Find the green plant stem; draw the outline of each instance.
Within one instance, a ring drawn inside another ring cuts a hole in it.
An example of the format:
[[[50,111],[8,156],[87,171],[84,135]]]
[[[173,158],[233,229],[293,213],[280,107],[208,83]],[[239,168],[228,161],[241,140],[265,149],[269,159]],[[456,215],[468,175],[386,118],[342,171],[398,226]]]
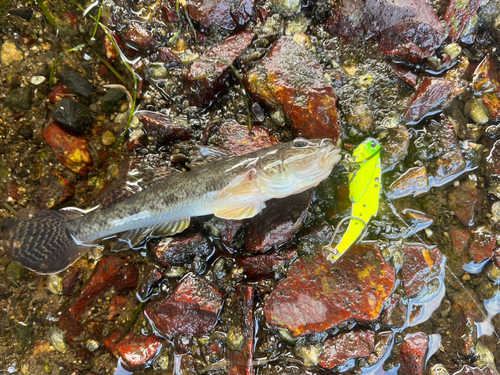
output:
[[[196,50],[199,50],[199,46],[197,36],[196,29],[195,29],[193,24],[191,18],[188,13],[187,3],[185,2],[184,1],[183,6],[184,10],[186,18],[187,18],[188,22],[193,33],[194,40],[195,42],[195,46]]]
[[[144,303],[145,302],[141,301],[134,312],[134,313],[130,321],[122,332],[119,338],[118,339],[114,344],[116,346],[127,334],[133,326],[142,309]]]
[[[123,82],[125,82],[125,80],[123,76],[106,60],[100,56],[98,55],[97,54],[98,59],[112,71],[115,76]]]
[[[180,0],[176,0],[176,13],[178,17],[178,27],[177,31],[168,42],[169,44],[173,44],[176,41],[180,34],[182,26],[182,23],[180,13]]]
[[[38,5],[41,9],[48,21],[56,31],[58,31],[58,27],[54,19],[43,2],[43,0],[36,0],[36,1]]]

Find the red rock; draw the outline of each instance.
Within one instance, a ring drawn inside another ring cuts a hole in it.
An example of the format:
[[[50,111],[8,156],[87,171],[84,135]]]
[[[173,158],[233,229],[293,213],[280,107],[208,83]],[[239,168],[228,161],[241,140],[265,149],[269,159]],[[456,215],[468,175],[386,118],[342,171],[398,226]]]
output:
[[[59,326],[62,330],[66,332],[66,336],[69,342],[73,342],[76,337],[83,333],[83,328],[75,319],[73,315],[70,311],[64,311],[59,317]]]
[[[252,126],[251,132],[249,131],[247,126],[241,125],[233,120],[229,120],[222,125],[216,139],[217,146],[225,149],[236,155],[241,155],[278,144],[280,143],[275,136],[271,134],[268,130],[258,126]]]
[[[410,101],[403,117],[403,121],[411,123],[415,123],[427,116],[442,110],[448,105],[449,105],[454,98],[465,90],[465,85],[462,85],[455,80],[450,80],[439,78],[435,78],[425,77],[421,83],[419,84],[415,93],[412,97]]]
[[[69,310],[73,315],[76,321],[78,321],[87,309],[92,305],[99,295],[113,286],[124,262],[119,258],[115,256],[104,256],[99,263],[92,277],[78,298],[76,304],[69,309]]]
[[[30,46],[37,42],[37,38],[34,37],[30,35],[21,35],[19,38],[19,42],[22,44],[29,46]]]
[[[477,11],[483,0],[450,0],[448,7],[444,16],[444,21],[448,24],[449,28],[449,32],[448,37],[452,42],[456,42],[459,38],[468,22],[474,15]]]
[[[259,280],[265,278],[269,278],[273,279],[275,275],[275,271],[279,269],[284,269],[287,264],[294,260],[297,256],[297,249],[287,249],[285,250],[280,250],[269,253],[251,256],[236,258],[236,264],[244,269],[247,276],[250,280]]]
[[[408,84],[412,86],[416,86],[418,77],[417,75],[403,67],[398,65],[392,65],[392,67],[397,76],[401,79]]]
[[[494,250],[496,242],[495,236],[482,229],[479,229],[473,232],[472,238],[469,250],[469,254],[475,263],[480,263],[484,261],[493,257]]]
[[[243,25],[251,19],[253,15],[253,0],[216,0],[210,1],[188,0],[186,1],[188,12],[190,17],[201,24],[205,28],[209,29],[212,25],[216,25],[228,30],[232,30],[239,26]],[[175,1],[171,0],[171,4],[175,4]]]
[[[19,194],[19,188],[18,184],[14,181],[10,181],[8,185],[7,194],[8,196],[14,200],[18,200],[20,195]]]
[[[200,107],[207,107],[215,97],[222,91],[226,89],[226,83],[233,73],[229,64],[233,64],[237,58],[241,55],[250,44],[255,36],[255,33],[247,30],[243,30],[226,38],[219,44],[207,50],[199,57],[199,61],[194,62],[191,66],[186,76],[185,85],[190,92],[187,96],[190,102]],[[214,61],[219,59],[219,63]],[[220,62],[222,60],[227,63]]]
[[[406,335],[403,342],[399,347],[400,351],[399,360],[401,364],[399,370],[402,374],[413,375],[423,375],[426,361],[426,356],[429,343],[429,339],[427,335],[421,332]]]
[[[212,329],[216,322],[219,312],[222,307],[222,294],[204,279],[189,273],[181,281],[172,293],[161,297],[156,300],[146,308],[145,313],[160,331],[166,334],[177,335],[197,335],[208,332]]]
[[[59,82],[57,85],[52,88],[48,95],[50,102],[54,104],[61,100],[62,98],[67,96],[70,95],[70,90],[64,86],[62,82]]]
[[[181,61],[169,48],[165,47],[160,47],[157,52],[158,60],[158,61],[168,63],[177,63],[175,64],[181,63]]]
[[[235,236],[243,224],[243,220],[225,220],[225,224],[226,224],[225,228],[221,231],[220,238],[221,242],[222,242],[226,249],[232,253],[234,252],[236,245],[232,242]]]
[[[473,181],[468,179],[461,182],[459,186],[454,188],[449,195],[449,204],[455,215],[465,226],[473,226],[475,217],[476,207],[478,204],[478,193],[476,187],[476,183]]]
[[[66,12],[62,14],[61,21],[64,22],[70,23],[72,27],[76,28],[77,26],[77,19],[76,15],[70,12]]]
[[[347,0],[338,3],[335,9],[327,22],[328,29],[333,33],[348,39],[364,34],[367,38],[379,41],[379,49],[387,56],[406,59],[411,62],[418,63],[432,54],[441,44],[445,36],[444,29],[434,9],[424,0],[385,1],[371,0]]]
[[[443,260],[443,255],[437,248],[429,249],[426,246],[417,244],[406,244],[404,247],[403,264],[401,268],[401,272],[403,284],[407,297],[410,298],[415,297],[418,293],[424,289],[426,284],[434,277],[441,272],[441,268]]]
[[[89,168],[93,164],[90,155],[86,149],[87,145],[87,141],[81,137],[74,136],[61,129],[54,123],[50,123],[48,127],[44,128],[41,133],[46,142],[50,145],[61,162],[72,171],[81,175],[82,176],[86,176]]]
[[[261,214],[249,219],[245,234],[245,250],[250,251],[262,251],[268,249],[273,246],[277,246],[290,241],[293,236],[301,227],[306,216],[314,193],[311,188],[305,192],[280,199],[274,199],[266,202],[266,207],[262,210]]]
[[[114,285],[116,293],[125,293],[136,288],[138,281],[138,272],[134,265],[127,265],[123,266],[118,275]]]
[[[165,23],[176,23],[180,20],[179,19],[175,10],[171,9],[169,4],[168,1],[164,0],[162,3],[161,7],[163,19]],[[176,5],[177,4],[173,4],[174,9]]]
[[[150,242],[149,247],[163,267],[167,267],[172,264],[181,264],[191,262],[196,255],[203,256],[209,255],[213,249],[208,242],[207,238],[202,235],[198,230],[194,229],[190,229],[172,237],[165,237],[158,243]]]
[[[76,289],[80,283],[82,277],[83,271],[83,270],[79,268],[75,270],[69,275],[63,279],[63,283],[62,294],[65,295],[69,296],[73,295],[76,290]]]
[[[453,228],[450,233],[452,241],[454,253],[457,254],[462,254],[466,248],[467,248],[470,237],[470,233],[467,229],[463,230],[455,228]]]
[[[75,190],[75,186],[58,171],[53,171],[47,175],[43,175],[40,180],[40,186],[35,198],[35,208],[40,209],[51,209],[69,200],[73,197]]]
[[[381,315],[381,319],[383,324],[390,328],[402,328],[406,324],[406,320],[408,311],[408,307],[404,303],[399,294],[393,294],[389,302],[384,310]]]
[[[480,95],[483,103],[487,109],[491,120],[496,121],[500,120],[500,81],[493,56],[489,52],[477,67],[473,75],[472,84],[476,95]]]
[[[155,51],[157,44],[153,36],[150,31],[146,29],[139,24],[135,22],[131,22],[128,27],[127,31],[123,38],[127,42],[138,48],[140,52],[147,53],[151,53]]]
[[[228,369],[228,375],[253,375],[255,372],[253,364],[254,334],[253,304],[254,294],[254,288],[243,284],[238,284],[236,288],[236,292],[231,304],[232,318],[232,326],[228,334],[230,334],[234,337],[233,341],[242,343],[236,348],[227,347],[226,359],[230,364],[235,363],[239,365],[231,365]]]
[[[332,264],[325,258],[329,255],[322,251],[299,259],[289,268],[287,276],[267,298],[264,305],[264,312],[267,320],[271,325],[284,327],[292,331],[294,336],[301,336],[316,332],[321,332],[346,321],[359,321],[368,322],[377,319],[383,306],[384,301],[388,298],[395,284],[395,272],[383,259],[378,248],[374,243],[352,246],[339,260]]]
[[[121,358],[124,364],[127,369],[132,369],[147,365],[151,361],[155,358],[161,348],[161,341],[155,336],[147,336],[128,334],[117,344],[114,343],[120,338],[121,331],[117,328],[111,336],[106,339],[105,342],[106,347],[116,356]]]
[[[102,340],[103,336],[102,337],[103,333],[104,325],[102,322],[93,321],[89,321],[86,325],[86,330],[89,335],[94,338],[98,340]]]
[[[112,320],[119,314],[122,307],[125,306],[126,302],[126,298],[122,295],[117,295],[112,298],[110,303],[108,320]]]
[[[248,91],[255,100],[263,103],[273,110],[282,110],[291,129],[294,137],[317,138],[331,138],[335,144],[339,136],[338,117],[335,103],[337,98],[331,85],[326,82],[322,68],[312,53],[295,42],[292,36],[283,36],[273,44],[272,48],[260,62],[244,76],[244,82]]]
[[[375,344],[375,332],[368,330],[356,330],[338,334],[337,336],[326,339],[323,345],[323,351],[319,359],[319,365],[324,368],[329,369],[345,364],[349,359],[367,357],[373,351]]]
[[[490,185],[495,184],[500,182],[500,140],[497,140],[493,145],[485,163],[485,175],[489,186]]]
[[[187,122],[179,118],[174,118],[160,113],[147,111],[139,111],[135,114],[143,124],[147,133],[157,141],[159,145],[161,145],[180,140],[189,140],[193,135],[193,131]]]

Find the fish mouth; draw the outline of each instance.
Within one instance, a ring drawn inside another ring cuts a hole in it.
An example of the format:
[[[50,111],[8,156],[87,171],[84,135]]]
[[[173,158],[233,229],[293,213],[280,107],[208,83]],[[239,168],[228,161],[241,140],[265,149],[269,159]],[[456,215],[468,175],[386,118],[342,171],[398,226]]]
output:
[[[335,164],[341,159],[340,152],[340,148],[336,147],[333,143],[331,139],[322,139],[321,143],[323,154],[319,161],[320,167],[324,167]]]

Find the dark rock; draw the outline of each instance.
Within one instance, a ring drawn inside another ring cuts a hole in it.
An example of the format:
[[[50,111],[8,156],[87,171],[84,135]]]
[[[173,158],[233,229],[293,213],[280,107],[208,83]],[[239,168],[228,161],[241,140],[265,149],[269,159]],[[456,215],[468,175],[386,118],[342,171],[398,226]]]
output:
[[[41,134],[45,141],[50,145],[61,162],[72,171],[81,175],[82,176],[86,176],[89,168],[93,164],[90,155],[86,149],[87,145],[87,141],[80,137],[73,136],[57,126],[55,123],[50,123],[47,127],[42,130]]]
[[[207,239],[197,230],[190,229],[182,233],[171,237],[165,237],[158,243],[149,242],[148,246],[154,254],[163,267],[166,267],[173,264],[182,264],[191,262],[196,255],[203,257],[210,255],[213,250]]]
[[[469,254],[475,263],[480,263],[484,261],[493,257],[493,252],[495,247],[496,241],[495,236],[485,230],[481,228],[473,232],[473,233],[469,250]]]
[[[181,61],[169,48],[165,47],[159,47],[157,51],[157,58],[159,62],[172,63],[179,64],[182,62]]]
[[[313,195],[313,189],[310,189],[305,192],[280,199],[274,199],[266,202],[266,207],[262,210],[261,214],[249,219],[245,234],[245,250],[250,251],[262,251],[268,249],[273,246],[277,246],[289,241],[302,225],[308,211]]]
[[[57,171],[44,175],[40,179],[40,186],[35,198],[35,208],[40,209],[51,209],[69,200],[73,197],[75,190],[75,185]]]
[[[415,297],[418,293],[424,289],[426,284],[433,278],[440,274],[444,259],[442,254],[437,248],[429,249],[426,246],[417,244],[408,244],[404,246],[403,263],[401,270],[402,279],[406,294],[408,298]]]
[[[383,324],[390,328],[401,328],[405,326],[407,317],[408,309],[407,305],[403,301],[400,295],[396,294],[393,294],[389,302],[385,308],[381,315],[381,319]]]
[[[243,25],[250,20],[253,15],[253,0],[212,0],[208,1],[188,0],[186,2],[189,16],[193,19],[201,24],[205,28],[209,28],[213,25],[216,25],[228,30],[232,30],[239,26]],[[172,4],[176,2],[171,0]]]
[[[411,123],[415,123],[419,121],[423,118],[441,111],[449,105],[454,98],[465,90],[465,85],[456,80],[450,80],[439,78],[435,78],[425,77],[421,83],[418,86],[415,93],[412,97],[410,101],[403,117],[403,121]]]
[[[115,344],[121,334],[120,329],[116,329],[111,336],[110,336],[105,340],[105,344],[109,351],[117,357],[121,357],[123,363],[127,369],[134,369],[148,364],[155,358],[162,346],[161,341],[155,336],[147,336],[131,334],[127,334],[118,344]]]
[[[353,331],[342,333],[334,337],[328,338],[323,344],[323,351],[320,356],[319,365],[324,368],[331,369],[337,366],[341,366],[351,359],[367,357],[373,351],[375,344],[375,332],[368,330],[353,330]]]
[[[67,87],[66,89],[61,81],[57,85],[52,88],[48,95],[50,102],[54,104],[61,100],[64,97],[70,95],[70,91]]]
[[[160,146],[172,142],[183,140],[189,140],[193,135],[193,131],[188,122],[178,117],[174,118],[170,116],[155,112],[145,111],[139,111],[135,114],[143,124],[147,133],[157,141]]]
[[[215,324],[223,302],[221,293],[204,279],[196,276],[192,272],[183,278],[172,293],[161,297],[156,300],[146,308],[145,312],[150,320],[154,323],[156,327],[165,334],[178,335],[198,335],[210,331]]]
[[[465,226],[473,226],[474,224],[475,213],[477,209],[478,201],[478,192],[476,188],[476,183],[473,181],[468,179],[461,182],[459,186],[455,187],[449,195],[449,204],[455,215]]]
[[[93,115],[88,107],[80,103],[72,101],[66,98],[63,98],[54,105],[51,115],[52,119],[66,130],[80,134],[84,134],[94,122]]]
[[[286,265],[292,262],[297,256],[297,249],[288,249],[286,250],[280,250],[269,253],[253,256],[240,257],[236,259],[236,264],[244,269],[247,276],[250,280],[259,280],[265,278],[274,278],[276,271],[285,269]]]
[[[272,110],[281,110],[285,114],[286,120],[290,125],[294,137],[317,138],[331,138],[335,144],[339,136],[337,112],[335,103],[337,98],[331,85],[326,82],[322,68],[311,52],[301,46],[292,37],[282,36],[273,46],[264,59],[244,76],[245,86],[255,100],[263,103]]]
[[[388,135],[380,141],[381,145],[381,162],[383,170],[386,171],[393,169],[408,153],[408,149],[410,141],[410,134],[406,126],[401,124],[394,128],[387,128]]]
[[[163,277],[162,273],[160,271],[159,267],[153,264],[148,263],[142,267],[140,271],[139,288],[137,295],[140,300],[143,301],[147,300],[151,295],[154,287],[156,287]]]
[[[66,332],[66,337],[69,342],[73,342],[74,339],[82,334],[84,330],[82,326],[77,321],[73,315],[70,311],[63,311],[59,318],[59,326],[62,330]]]
[[[329,254],[321,251],[298,259],[290,268],[287,276],[268,297],[265,302],[264,311],[267,321],[272,325],[284,327],[292,331],[294,336],[302,336],[311,333],[324,331],[346,321],[360,321],[367,322],[377,319],[385,301],[392,291],[395,281],[395,271],[384,261],[375,243],[352,246],[342,257],[332,265],[326,258]]]
[[[469,230],[465,229],[462,229],[454,228],[450,231],[451,241],[452,239],[453,249],[455,254],[462,254],[467,247],[468,247],[468,243],[470,238],[470,234]]]
[[[139,24],[135,22],[131,22],[128,27],[126,32],[123,38],[127,42],[138,48],[139,51],[143,53],[151,53],[155,51],[157,44],[153,36],[150,31],[143,27]]]
[[[76,290],[76,289],[79,285],[82,277],[83,271],[83,270],[79,268],[75,270],[69,275],[63,279],[63,283],[62,294],[64,295],[71,296]]]
[[[481,95],[481,99],[484,105],[487,109],[491,120],[496,121],[500,120],[500,81],[493,56],[489,52],[477,67],[473,75],[472,84],[476,95]]]
[[[73,70],[67,69],[58,73],[58,75],[61,80],[68,88],[72,93],[80,95],[84,97],[89,97],[92,92],[93,87],[86,79],[81,76]]]
[[[117,89],[112,88],[100,99],[102,108],[104,112],[113,112],[116,108],[118,105],[119,101],[125,97],[126,95],[124,91],[123,90]]]
[[[33,133],[33,128],[29,126],[24,126],[26,127],[21,127],[18,132],[23,138],[28,140],[33,138],[34,132]]]
[[[33,15],[33,10],[28,8],[20,8],[18,9],[13,9],[9,10],[9,14],[15,16],[19,17],[26,21],[30,21]]]
[[[448,5],[448,7],[444,16],[444,21],[448,24],[449,28],[449,32],[448,37],[452,42],[456,42],[460,37],[469,20],[472,18],[477,11],[479,7],[483,2],[483,0],[451,0]]]
[[[28,87],[20,87],[9,90],[5,97],[4,106],[7,107],[16,108],[22,110],[26,110],[31,108],[31,89]]]
[[[135,266],[131,265],[123,266],[118,275],[114,285],[116,293],[126,293],[136,288],[138,281],[138,272]]]
[[[278,144],[279,142],[275,136],[269,133],[269,131],[259,126],[252,126],[251,132],[249,131],[247,126],[239,125],[235,120],[227,120],[221,127],[216,139],[217,146],[225,149],[236,155],[241,155]]]
[[[402,374],[415,375],[423,375],[426,362],[426,358],[429,342],[428,336],[425,333],[420,332],[406,335],[403,342],[399,347],[400,351],[399,359],[401,366],[399,370]]]
[[[435,11],[425,0],[385,1],[381,2],[376,0],[346,0],[338,4],[327,22],[328,29],[333,33],[349,39],[365,34],[365,38],[379,40],[379,49],[387,56],[406,59],[411,62],[418,63],[432,54],[441,44],[445,36],[445,32]]]
[[[200,56],[199,61],[194,62],[191,66],[186,76],[185,83],[188,90],[187,96],[190,102],[200,107],[207,107],[215,97],[222,91],[226,89],[226,84],[232,73],[231,68],[229,64],[234,64],[235,60],[240,56],[251,43],[256,34],[247,30],[243,30],[226,38],[219,44],[207,50]]]
[[[225,228],[221,231],[220,236],[220,241],[224,244],[226,248],[232,252],[234,252],[235,248],[238,247],[234,240],[236,235],[242,226],[243,224],[243,220],[224,220],[225,224]]]

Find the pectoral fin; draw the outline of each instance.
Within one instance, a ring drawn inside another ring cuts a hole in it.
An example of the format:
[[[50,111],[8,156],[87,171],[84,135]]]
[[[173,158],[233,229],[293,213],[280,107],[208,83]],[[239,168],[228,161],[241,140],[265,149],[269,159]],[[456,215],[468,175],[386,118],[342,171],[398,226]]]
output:
[[[249,218],[253,217],[259,213],[265,206],[264,202],[259,201],[250,205],[242,206],[225,207],[221,209],[215,210],[214,215],[220,218],[237,220]]]
[[[181,232],[185,230],[189,226],[190,222],[190,217],[182,219],[177,221],[169,222],[164,223],[157,226],[153,229],[151,236],[155,237],[158,236],[170,236]]]
[[[215,195],[212,199],[214,200],[221,200],[225,199],[232,198],[255,195],[260,193],[260,189],[258,187],[256,183],[256,174],[255,169],[251,169],[233,179],[229,184]]]

